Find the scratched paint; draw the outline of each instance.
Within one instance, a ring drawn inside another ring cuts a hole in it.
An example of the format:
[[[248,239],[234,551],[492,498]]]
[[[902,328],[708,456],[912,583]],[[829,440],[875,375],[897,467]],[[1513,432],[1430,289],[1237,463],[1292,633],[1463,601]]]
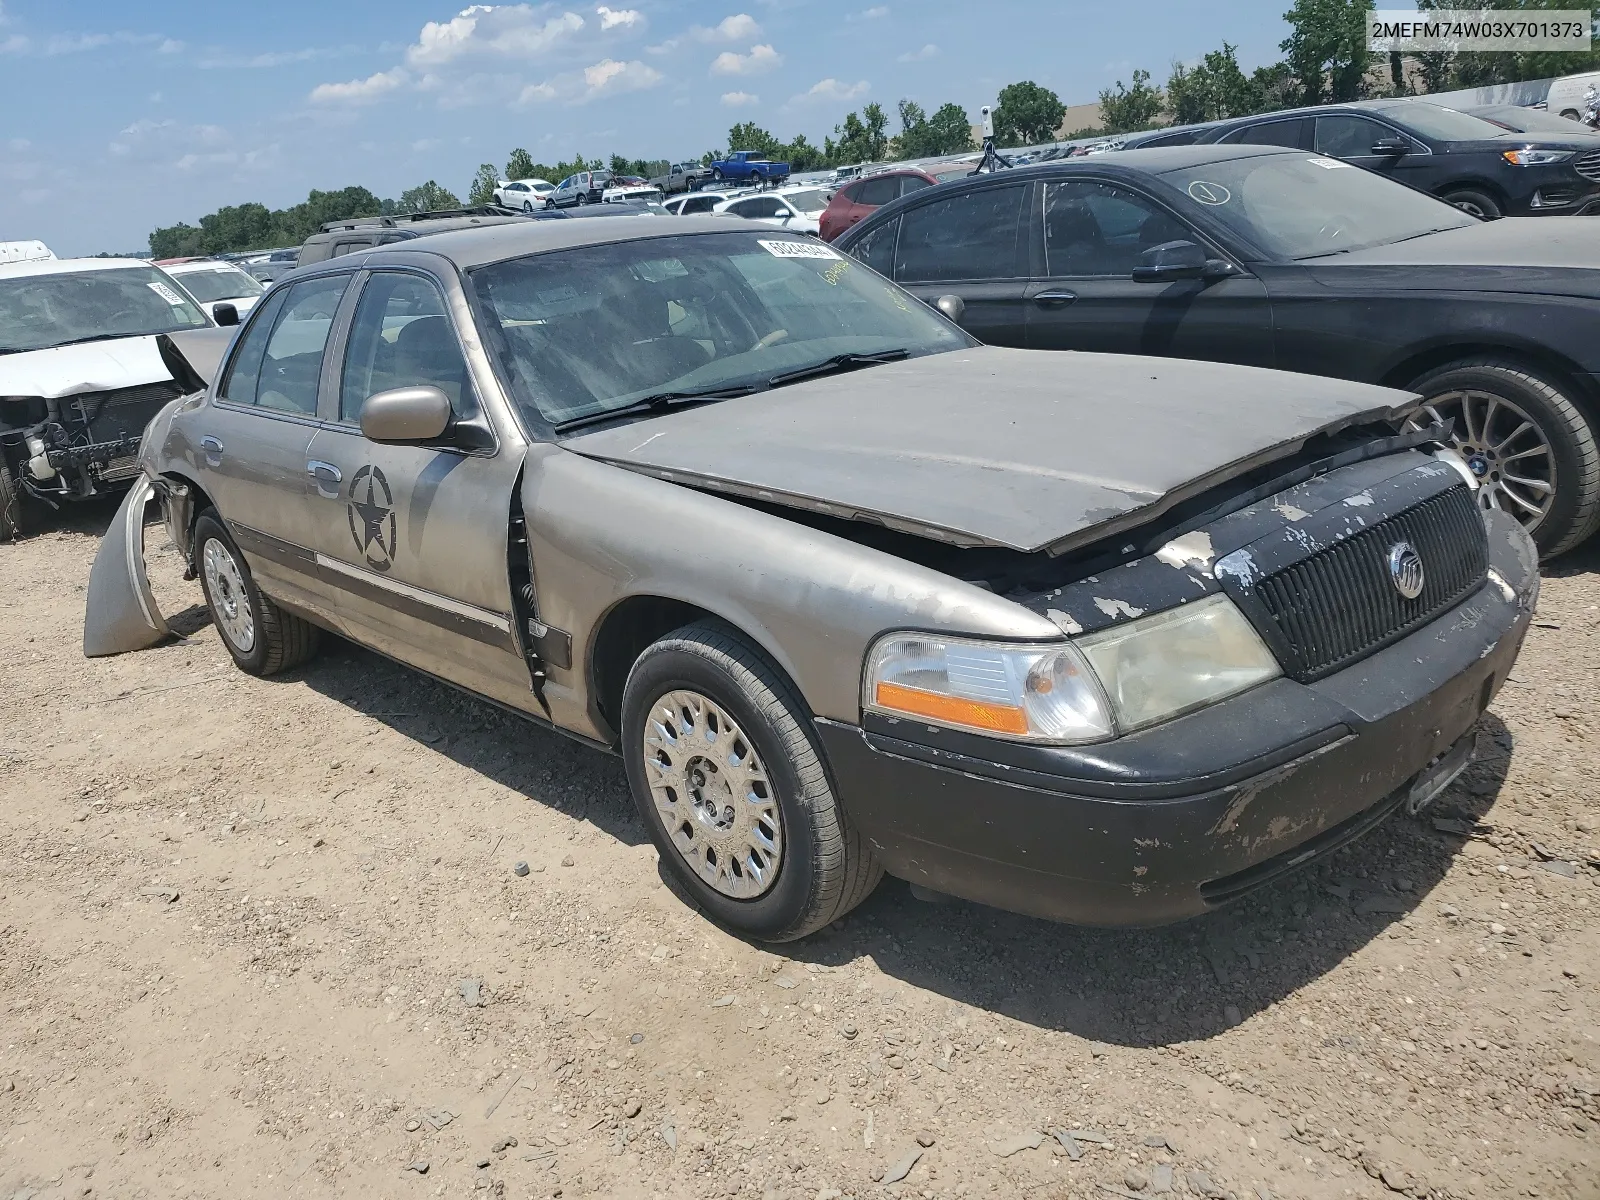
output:
[[[1133,619],[1144,615],[1145,609],[1135,607],[1122,600],[1094,597],[1093,602],[1100,611],[1111,617],[1123,615]]]

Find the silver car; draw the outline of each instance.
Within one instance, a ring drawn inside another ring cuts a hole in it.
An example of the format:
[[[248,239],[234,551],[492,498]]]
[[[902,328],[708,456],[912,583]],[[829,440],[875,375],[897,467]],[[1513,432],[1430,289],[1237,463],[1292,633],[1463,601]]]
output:
[[[1226,902],[1437,796],[1471,758],[1474,724],[1514,663],[1538,591],[1533,547],[1515,520],[1476,505],[1471,472],[1438,445],[1443,429],[1402,432],[1413,398],[1363,385],[1216,364],[983,348],[946,317],[961,301],[930,307],[813,238],[711,218],[523,222],[449,232],[333,260],[275,285],[221,355],[179,335],[166,348],[188,393],[151,423],[140,451],[144,477],[103,546],[90,580],[85,652],[102,655],[153,644],[167,633],[142,574],[142,510],[153,493],[203,590],[223,643],[242,669],[262,676],[306,662],[328,629],[623,758],[635,800],[665,862],[713,919],[759,940],[800,938],[858,905],[886,871],[934,890],[1061,920],[1105,925],[1171,922]]]

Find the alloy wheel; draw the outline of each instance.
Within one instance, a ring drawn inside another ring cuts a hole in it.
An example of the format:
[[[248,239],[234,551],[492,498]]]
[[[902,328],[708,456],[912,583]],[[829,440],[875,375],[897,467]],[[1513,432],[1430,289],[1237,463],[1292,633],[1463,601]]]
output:
[[[655,808],[671,843],[695,874],[718,892],[733,899],[750,900],[765,894],[776,881],[784,852],[781,815],[770,776],[749,738],[724,708],[697,691],[677,689],[660,697],[652,706],[643,733],[643,759]]]
[[[1460,453],[1480,485],[1478,494],[1483,507],[1512,513],[1530,532],[1547,516],[1556,495],[1557,469],[1551,444],[1529,414],[1504,396],[1475,389],[1446,391],[1427,400],[1407,424],[1411,428],[1422,428],[1429,424],[1449,422],[1453,425],[1449,443]]]
[[[214,538],[206,542],[202,554],[202,567],[205,577],[207,594],[212,602],[213,615],[222,633],[239,654],[248,655],[253,650],[256,640],[255,618],[241,570],[228,548],[220,541]]]

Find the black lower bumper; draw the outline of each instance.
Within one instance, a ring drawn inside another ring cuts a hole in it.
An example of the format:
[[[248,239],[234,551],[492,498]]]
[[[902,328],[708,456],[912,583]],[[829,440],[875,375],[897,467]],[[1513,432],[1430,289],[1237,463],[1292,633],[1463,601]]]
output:
[[[1022,913],[1087,925],[1157,925],[1203,913],[1363,835],[1402,805],[1417,776],[1466,737],[1510,671],[1528,627],[1538,589],[1533,545],[1511,520],[1491,513],[1491,581],[1467,600],[1417,632],[1336,674],[1306,686],[1282,679],[1162,726],[1092,749],[1097,753],[1037,751],[1002,762],[954,750],[917,725],[859,727],[819,720],[818,729],[843,805],[890,873],[932,889]]]

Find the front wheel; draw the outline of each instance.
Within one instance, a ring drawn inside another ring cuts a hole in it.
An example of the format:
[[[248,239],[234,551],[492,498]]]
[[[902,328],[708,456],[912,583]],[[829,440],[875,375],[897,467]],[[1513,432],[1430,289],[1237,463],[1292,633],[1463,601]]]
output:
[[[1497,220],[1503,215],[1501,207],[1493,197],[1482,191],[1474,189],[1458,189],[1442,196],[1443,200],[1459,209],[1483,220]]]
[[[850,826],[832,790],[804,705],[788,682],[736,632],[709,620],[683,627],[649,647],[632,668],[624,690],[622,720],[623,754],[632,793],[665,865],[712,918],[741,935],[774,942],[802,938],[842,916],[869,895],[883,874],[865,839]]]
[[[1505,510],[1522,522],[1546,559],[1564,552],[1590,536],[1600,524],[1600,452],[1591,420],[1558,385],[1515,363],[1489,358],[1461,360],[1430,372],[1408,386],[1425,397],[1413,426],[1449,420],[1453,425],[1451,441],[1480,482],[1479,495],[1484,507]]]
[[[258,590],[244,558],[213,509],[202,514],[194,524],[194,554],[209,612],[223,642],[238,667],[251,675],[268,676],[296,665],[315,655],[321,632],[310,623],[282,609]]]

